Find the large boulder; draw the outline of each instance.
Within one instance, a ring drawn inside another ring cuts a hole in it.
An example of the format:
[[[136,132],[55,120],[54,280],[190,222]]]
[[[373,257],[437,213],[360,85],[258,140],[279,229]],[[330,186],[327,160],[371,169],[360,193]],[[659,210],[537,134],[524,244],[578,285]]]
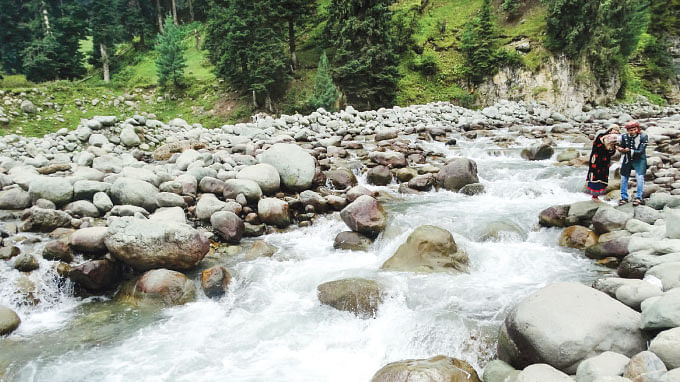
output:
[[[346,168],[342,167],[337,169],[326,172],[326,177],[331,183],[335,189],[339,189],[341,190],[348,189],[358,184],[356,177],[352,171]]]
[[[230,243],[239,243],[244,233],[244,223],[242,219],[231,211],[219,211],[211,215],[210,222],[214,230],[226,241]]]
[[[630,234],[626,231],[615,231],[601,235],[598,239],[597,244],[587,247],[585,253],[587,257],[598,260],[610,257],[624,258],[629,253],[628,248],[630,238]]]
[[[372,243],[371,239],[364,236],[356,232],[350,231],[344,231],[337,234],[333,246],[336,249],[340,249],[356,251],[365,251],[369,248]]]
[[[344,208],[340,213],[342,219],[351,230],[362,234],[368,237],[373,238],[377,237],[379,233],[385,229],[386,225],[386,215],[380,203],[375,199],[369,196],[363,195]]]
[[[440,355],[427,359],[406,360],[390,363],[383,367],[372,377],[371,382],[482,382],[472,366],[464,361]]]
[[[321,284],[317,288],[317,295],[319,300],[322,304],[331,306],[339,310],[351,312],[358,316],[367,318],[375,316],[382,299],[381,287],[376,281],[356,278],[346,279],[331,281]]]
[[[22,231],[34,231],[49,232],[57,228],[64,227],[71,227],[71,216],[65,212],[58,210],[40,208],[35,206],[28,210],[23,216],[24,220],[21,227]]]
[[[594,232],[587,228],[579,225],[574,225],[564,229],[559,240],[559,245],[562,246],[571,248],[582,249],[595,245],[598,241],[598,236]]]
[[[676,327],[659,333],[650,343],[649,350],[658,356],[664,363],[667,368],[670,369],[680,368],[680,327]]]
[[[73,199],[73,186],[68,179],[61,177],[56,177],[40,176],[31,181],[29,187],[28,191],[34,203],[37,199],[44,199],[52,201],[58,206],[64,205]]]
[[[124,217],[113,220],[109,226],[105,239],[105,244],[110,253],[120,260],[130,265],[137,271],[143,271],[156,268],[166,268],[180,270],[186,270],[195,266],[208,253],[210,246],[210,241],[199,231],[185,224],[157,221],[152,224],[147,220]]]
[[[640,327],[645,330],[664,329],[672,328],[680,326],[680,288],[676,288],[666,292],[662,296],[652,297],[642,302],[641,307],[642,313]]]
[[[224,199],[235,199],[239,194],[243,194],[247,200],[248,203],[256,203],[262,196],[262,191],[257,182],[246,179],[230,179],[225,181],[223,192]]]
[[[439,171],[436,176],[439,186],[448,190],[457,191],[466,185],[480,182],[477,175],[477,166],[475,161],[465,158],[455,158],[446,163]]]
[[[570,376],[562,372],[547,364],[540,363],[538,364],[534,364],[527,367],[511,380],[515,382],[573,382]]]
[[[543,288],[528,297],[516,306],[505,319],[500,331],[498,346],[499,358],[519,368],[535,363],[546,363],[568,373],[575,373],[581,361],[607,351],[612,351],[628,356],[632,356],[646,348],[646,339],[639,327],[640,314],[604,293],[578,283],[556,283]]]
[[[382,165],[378,165],[368,170],[366,177],[369,184],[381,186],[385,186],[392,182],[392,174],[389,168]]]
[[[277,251],[279,249],[275,246],[269,244],[261,240],[259,240],[254,242],[252,246],[245,251],[244,255],[244,259],[248,261],[253,260],[260,258],[269,258],[273,256]]]
[[[72,281],[91,291],[103,291],[111,289],[117,285],[121,278],[121,270],[117,263],[106,259],[92,260],[76,266],[71,267],[68,276]]]
[[[578,202],[574,203],[569,206],[567,218],[566,223],[568,225],[581,225],[586,227],[590,225],[593,217],[598,210],[602,204],[594,201],[588,200],[589,201]]]
[[[282,200],[275,198],[264,198],[259,200],[257,210],[259,219],[264,223],[280,227],[286,227],[291,224],[291,220],[290,216],[288,203]]]
[[[32,202],[30,193],[25,191],[20,188],[14,188],[4,191],[0,191],[0,210],[18,210],[30,207]]]
[[[624,229],[628,220],[632,218],[632,215],[631,215],[608,206],[606,207],[602,207],[598,209],[592,219],[592,224],[596,233],[601,234]]]
[[[12,332],[17,329],[21,321],[18,315],[12,310],[4,306],[0,306],[0,336],[8,334]]]
[[[399,247],[394,255],[383,264],[381,268],[388,270],[421,272],[444,271],[456,270],[457,271],[467,271],[468,257],[464,252],[459,251],[451,233],[449,231],[442,228],[430,225],[425,225],[417,228],[410,234],[406,242]]]
[[[546,144],[536,144],[524,149],[523,149],[521,153],[521,157],[527,160],[533,161],[550,159],[554,153],[554,149],[550,146]]]
[[[193,301],[195,299],[196,291],[193,281],[189,279],[182,273],[165,269],[156,269],[145,272],[141,277],[125,282],[116,296],[116,300],[134,305],[159,305],[163,306],[180,305]]]
[[[656,265],[648,270],[645,276],[652,276],[656,277],[661,280],[664,290],[670,290],[674,288],[680,288],[680,261],[675,262],[669,262]]]
[[[623,373],[630,359],[624,355],[613,352],[607,351],[599,355],[587,359],[580,363],[576,372],[576,382],[594,382],[598,377],[607,376],[621,376]]]
[[[281,184],[286,188],[295,191],[300,191],[311,188],[315,173],[315,165],[314,158],[302,148],[294,144],[277,143],[264,152],[260,158],[260,162],[270,164],[276,169],[280,176]]]
[[[72,233],[69,237],[70,246],[74,251],[93,256],[105,254],[107,250],[104,240],[108,231],[107,227],[90,227],[86,228],[80,229]]]
[[[156,209],[157,205],[157,199],[158,189],[153,185],[144,181],[132,178],[120,177],[112,184],[110,191],[110,195],[114,203],[120,205],[132,205],[141,207],[148,211],[152,211]]]
[[[281,179],[277,169],[272,165],[264,163],[254,165],[248,166],[239,171],[236,177],[238,179],[244,179],[253,181],[257,183],[264,194],[273,194],[279,191]]]

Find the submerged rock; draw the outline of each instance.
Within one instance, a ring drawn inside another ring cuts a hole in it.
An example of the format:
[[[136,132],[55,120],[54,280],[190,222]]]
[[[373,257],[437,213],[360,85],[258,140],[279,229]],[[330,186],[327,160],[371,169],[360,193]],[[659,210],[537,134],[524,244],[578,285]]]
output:
[[[381,287],[376,281],[356,278],[337,280],[320,284],[317,288],[317,295],[321,303],[327,305],[331,306],[339,310],[351,312],[358,316],[366,318],[375,316],[379,306],[382,302],[382,296]]]
[[[134,305],[181,305],[194,300],[196,293],[194,283],[182,273],[165,269],[155,269],[146,272],[141,277],[124,283],[122,287],[116,296],[116,300]]]
[[[365,251],[369,248],[372,243],[371,239],[360,234],[356,232],[350,231],[339,232],[334,241],[333,247],[336,249],[340,249],[358,251]]]

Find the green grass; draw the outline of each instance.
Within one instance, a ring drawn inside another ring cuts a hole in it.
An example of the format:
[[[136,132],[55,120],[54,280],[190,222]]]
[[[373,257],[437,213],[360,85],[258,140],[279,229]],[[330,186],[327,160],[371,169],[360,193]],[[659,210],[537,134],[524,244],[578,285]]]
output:
[[[4,78],[0,82],[0,89],[6,90],[11,89],[26,89],[35,87],[36,85],[26,79],[25,75],[21,74],[17,74],[15,75],[4,75]]]

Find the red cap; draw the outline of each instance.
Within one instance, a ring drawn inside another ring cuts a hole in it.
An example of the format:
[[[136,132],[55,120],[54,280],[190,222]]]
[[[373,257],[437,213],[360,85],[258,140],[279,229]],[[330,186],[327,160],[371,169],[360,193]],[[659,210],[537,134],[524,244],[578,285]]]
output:
[[[632,128],[639,128],[640,126],[640,125],[637,121],[633,120],[631,120],[625,124],[625,128],[627,129]]]

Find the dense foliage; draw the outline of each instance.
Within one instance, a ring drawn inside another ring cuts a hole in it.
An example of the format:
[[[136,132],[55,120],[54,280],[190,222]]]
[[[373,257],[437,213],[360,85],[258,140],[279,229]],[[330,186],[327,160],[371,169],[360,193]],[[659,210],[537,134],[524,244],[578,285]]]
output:
[[[389,8],[392,0],[333,0],[329,7],[329,18],[326,31],[327,39],[334,51],[333,60],[335,81],[346,98],[348,103],[356,107],[368,109],[393,105],[396,93],[396,87],[399,76],[397,68],[398,59],[392,35],[392,13]]]
[[[312,109],[323,108],[329,111],[332,111],[335,102],[337,98],[337,90],[332,79],[331,69],[325,51],[320,58],[315,79],[315,83],[314,92],[309,101],[309,105]]]
[[[183,43],[184,35],[179,26],[174,25],[172,18],[168,16],[165,20],[164,27],[164,32],[158,36],[158,41],[156,47],[157,56],[156,67],[159,81],[159,85],[164,86],[170,81],[176,86],[180,85],[186,66],[186,60],[184,54],[186,48]]]
[[[474,83],[480,83],[486,76],[494,74],[498,70],[497,59],[497,49],[494,42],[495,36],[491,10],[490,0],[484,0],[478,17],[468,24],[462,35],[460,47],[466,59],[466,64],[463,69],[465,75],[468,81]]]

